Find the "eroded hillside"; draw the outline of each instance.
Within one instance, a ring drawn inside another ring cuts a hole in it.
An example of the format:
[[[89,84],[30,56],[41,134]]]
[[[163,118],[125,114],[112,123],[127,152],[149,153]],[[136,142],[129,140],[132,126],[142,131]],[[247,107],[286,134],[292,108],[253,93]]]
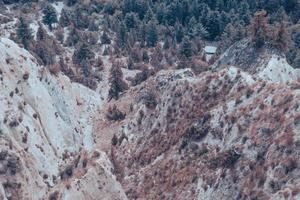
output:
[[[279,1],[278,5],[272,1],[235,0],[229,1],[156,1],[134,0],[122,1],[90,0],[36,1],[0,0],[0,200],[128,200],[265,200],[300,199],[300,79],[299,60],[299,4],[295,1]],[[216,49],[212,53],[205,49]]]
[[[300,84],[293,76],[284,76],[289,80],[281,79],[275,80],[256,75],[265,71],[269,64],[264,65],[264,69],[252,74],[235,67],[220,68],[213,72],[207,71],[195,76],[191,69],[177,70],[163,70],[140,85],[131,88],[116,101],[103,101],[97,93],[77,83],[73,83],[61,73],[54,77],[46,68],[39,66],[30,54],[10,40],[2,38],[0,44],[5,51],[1,51],[1,108],[1,194],[4,199],[39,199],[43,198],[58,199],[94,199],[101,196],[105,199],[239,199],[253,198],[268,199],[299,198],[299,133],[299,104]],[[298,72],[282,62],[276,65],[279,71],[288,68],[296,76]],[[276,76],[276,72],[269,71],[268,75]]]
[[[69,78],[61,74],[57,76],[52,76],[45,67],[37,65],[34,57],[10,40],[1,38],[0,42],[1,90],[0,103],[1,107],[0,164],[1,199],[47,199],[47,196],[51,199],[95,199],[101,193],[104,198],[126,199],[120,186],[116,181],[111,171],[112,167],[106,155],[94,148],[93,129],[93,123],[103,102],[97,93],[79,84],[70,82]]]
[[[299,113],[300,85],[296,82],[290,85],[259,80],[235,67],[231,67],[214,73],[205,73],[198,77],[188,70],[175,72],[171,71],[163,72],[142,86],[131,91],[128,95],[138,97],[130,105],[126,99],[117,102],[118,107],[126,111],[128,117],[112,141],[111,157],[116,169],[117,176],[127,193],[129,199],[260,199],[299,199],[299,121],[300,117]]]

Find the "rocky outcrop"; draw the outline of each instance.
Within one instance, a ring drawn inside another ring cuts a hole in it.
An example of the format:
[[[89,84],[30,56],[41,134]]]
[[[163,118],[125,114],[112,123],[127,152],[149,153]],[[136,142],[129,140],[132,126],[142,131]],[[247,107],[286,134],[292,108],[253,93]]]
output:
[[[243,39],[233,45],[225,51],[215,63],[212,67],[213,69],[217,69],[231,66],[235,66],[251,74],[256,74],[255,77],[264,79],[265,80],[273,82],[290,82],[297,81],[300,77],[300,69],[295,69],[288,64],[283,53],[271,47],[265,46],[267,47],[257,48],[253,46],[249,39]]]
[[[47,199],[81,199],[84,195],[86,199],[95,199],[96,195],[102,194],[105,199],[126,199],[119,184],[110,171],[111,165],[106,156],[94,146],[93,130],[94,120],[101,109],[102,101],[97,93],[79,84],[70,82],[69,78],[61,74],[54,76],[50,74],[46,68],[38,65],[34,57],[10,40],[1,38],[0,43],[0,120],[0,193],[1,199]]]
[[[295,199],[300,198],[299,141],[299,101],[300,97],[299,82],[289,79],[290,84],[265,77],[257,78],[257,74],[252,74],[235,67],[222,68],[215,72],[208,72],[195,76],[190,70],[176,71],[164,71],[141,86],[133,89],[127,94],[131,97],[139,97],[144,92],[155,91],[156,107],[147,108],[144,101],[137,98],[129,105],[127,96],[115,103],[128,115],[116,131],[111,150],[111,157],[118,177],[129,199],[284,199]],[[283,70],[281,65],[277,65],[279,71]]]

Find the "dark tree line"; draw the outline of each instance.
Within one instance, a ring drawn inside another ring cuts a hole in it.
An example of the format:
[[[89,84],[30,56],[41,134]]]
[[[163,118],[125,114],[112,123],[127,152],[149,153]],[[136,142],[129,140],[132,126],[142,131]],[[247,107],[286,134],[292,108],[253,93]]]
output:
[[[77,0],[65,0],[67,7],[63,9],[59,19],[55,10],[49,3],[43,4],[42,21],[44,25],[41,24],[37,36],[37,41],[33,43],[33,36],[28,23],[20,17],[17,33],[18,40],[27,49],[33,50],[45,65],[53,65],[59,48],[43,28],[48,27],[50,31],[57,32],[65,27],[69,28],[69,35],[65,39],[63,33],[55,34],[63,45],[76,47],[72,58],[74,64],[80,67],[84,76],[91,76],[91,69],[95,63],[95,56],[91,53],[97,40],[101,40],[101,45],[105,45],[104,55],[113,53],[117,56],[123,54],[129,58],[126,66],[130,69],[146,69],[147,67],[141,67],[141,63],[146,65],[150,63],[157,71],[166,66],[180,63],[181,67],[191,67],[194,58],[201,55],[203,41],[208,40],[219,41],[221,52],[235,42],[249,35],[257,49],[268,43],[276,48],[286,51],[289,62],[296,66],[300,67],[300,38],[299,29],[293,27],[300,19],[300,6],[298,0],[176,0],[172,1],[168,0],[124,0],[117,4],[113,1],[102,2],[98,1],[92,1],[87,5]],[[5,4],[14,3],[27,4],[35,1],[3,0]],[[103,14],[104,18],[100,20],[93,13]],[[104,31],[99,34],[99,27],[104,27]],[[291,43],[288,43],[288,34],[290,34]],[[264,8],[265,12],[256,12]],[[204,63],[205,59],[196,62]],[[154,52],[148,54],[149,49]],[[111,40],[116,37],[116,41]]]
[[[295,51],[296,36],[292,34],[292,45],[288,44],[284,44],[284,40],[288,41],[288,37],[286,29],[296,23],[300,18],[300,3],[296,0],[289,0],[285,1],[281,0],[177,0],[171,1],[167,0],[157,1],[135,0],[124,0],[122,4],[115,4],[112,2],[105,4],[103,11],[108,20],[107,27],[117,33],[118,46],[129,53],[133,45],[138,42],[141,48],[148,47],[156,47],[157,43],[161,41],[168,47],[178,45],[180,48],[178,57],[183,58],[198,54],[193,46],[187,48],[187,43],[195,43],[200,40],[210,40],[219,41],[221,45],[221,50],[224,50],[237,41],[248,36],[256,38],[253,41],[257,47],[263,46],[268,40],[274,47],[287,50],[289,55],[291,51]],[[265,18],[258,17],[256,11],[265,10]],[[293,64],[297,56],[290,56],[290,60]],[[260,22],[256,20],[264,20],[266,21]],[[266,30],[269,26],[270,30]]]
[[[21,43],[23,44],[24,48],[28,50],[30,41],[33,39],[32,32],[32,31],[29,26],[24,17],[20,17],[19,20],[19,22],[17,30],[17,36]]]

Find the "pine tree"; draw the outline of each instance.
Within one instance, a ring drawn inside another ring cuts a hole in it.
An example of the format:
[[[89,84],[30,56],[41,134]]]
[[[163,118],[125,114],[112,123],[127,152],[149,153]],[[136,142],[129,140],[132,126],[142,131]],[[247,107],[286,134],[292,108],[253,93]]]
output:
[[[69,46],[74,46],[81,41],[81,37],[82,37],[80,33],[75,27],[72,23],[71,25],[70,30],[70,32],[67,39],[66,40],[66,44]]]
[[[101,44],[111,44],[111,40],[110,40],[109,36],[108,36],[106,31],[104,31],[100,39],[101,40]]]
[[[147,25],[146,36],[146,40],[148,48],[149,47],[155,47],[158,40],[158,36],[157,25],[155,21],[153,20],[151,20]]]
[[[143,59],[143,60],[145,63],[149,63],[150,58],[149,57],[148,52],[145,50],[144,50],[142,55]]]
[[[138,39],[140,42],[140,46],[143,47],[144,47],[146,40],[146,27],[147,27],[145,23],[146,22],[142,22],[138,27]]]
[[[133,70],[135,67],[135,65],[131,56],[130,56],[127,63],[127,67],[129,70]]]
[[[125,19],[124,19],[127,29],[135,28],[136,27],[138,23],[138,19],[136,14],[134,13],[128,13],[125,15]]]
[[[203,3],[201,5],[200,3],[198,10],[199,8],[199,14],[200,12],[199,17],[199,22],[201,22],[204,26],[207,22],[207,17],[210,12],[210,9],[207,4]]]
[[[151,69],[150,71],[146,65],[142,65],[144,66],[141,66],[140,70],[142,71],[138,73],[137,73],[132,81],[131,81],[133,86],[135,86],[147,80],[150,75],[151,77],[152,71]]]
[[[267,0],[269,1],[264,1],[264,7],[268,12],[272,12],[276,10],[278,10],[279,6],[280,5],[279,0]]]
[[[78,0],[67,0],[67,4],[68,6],[72,6],[76,4]]]
[[[60,42],[60,44],[63,44],[65,38],[64,37],[64,29],[61,27],[59,27],[55,32],[55,36],[58,42]]]
[[[297,48],[300,48],[300,32],[297,32],[294,37],[295,44]]]
[[[35,48],[35,52],[42,61],[44,65],[53,65],[55,62],[56,51],[58,50],[57,45],[53,38],[49,37],[46,31],[41,23],[39,23],[39,27],[37,32],[36,37],[37,40]],[[53,70],[55,68],[54,66]]]
[[[282,22],[279,27],[277,31],[276,31],[274,36],[274,40],[273,42],[275,47],[283,51],[285,51],[287,49],[288,43],[289,42],[288,35],[286,31],[284,23]]]
[[[42,61],[44,65],[53,65],[55,61],[55,52],[53,47],[52,49],[51,41],[46,39],[42,40],[38,40],[36,46],[35,52],[39,57]]]
[[[153,66],[156,71],[158,71],[162,69],[163,67],[162,63],[161,63],[164,57],[161,46],[158,42],[158,44],[156,46],[154,51],[152,55],[151,56],[151,60],[150,62],[152,66]]]
[[[283,7],[281,6],[279,9],[270,16],[270,22],[273,24],[277,22],[288,21],[288,17]]]
[[[260,48],[261,47],[265,44],[265,41],[269,40],[269,36],[270,32],[269,27],[267,15],[266,11],[263,10],[261,11],[256,12],[252,20],[251,29],[251,37],[252,41],[256,47]]]
[[[264,29],[259,28],[256,33],[255,40],[254,39],[255,45],[255,46],[259,48],[263,46],[265,44],[266,38],[265,34],[263,30]]]
[[[246,32],[244,28],[238,20],[237,22],[233,24],[231,23],[228,24],[224,30],[224,31],[221,37],[222,42],[221,47],[222,50],[226,49],[234,43],[239,40],[240,40],[246,36]]]
[[[75,13],[76,13],[73,17],[75,26],[80,29],[84,29],[88,28],[90,20],[89,15],[88,9],[84,6],[76,6],[75,9]],[[104,22],[107,22],[107,20],[104,20]]]
[[[219,13],[216,11],[210,11],[207,17],[207,21],[205,25],[206,28],[209,34],[209,38],[207,38],[213,40],[217,38],[222,33],[220,25],[221,25],[221,22]]]
[[[113,15],[115,12],[117,6],[115,2],[110,2],[110,1],[106,3],[103,9],[103,10],[105,14]]]
[[[62,27],[66,27],[70,25],[70,22],[69,13],[66,13],[68,12],[64,9],[62,9],[60,18],[59,19],[59,23]]]
[[[105,47],[103,51],[102,56],[108,56],[110,53],[110,48],[109,47]]]
[[[43,17],[43,22],[48,25],[50,30],[52,30],[52,24],[56,23],[58,22],[57,17],[56,11],[54,7],[50,4],[46,6],[43,11],[44,16]]]
[[[222,10],[224,9],[225,5],[224,0],[217,0],[216,4],[216,8],[221,11]]]
[[[73,57],[73,62],[77,64],[81,64],[84,60],[85,61],[89,60],[94,59],[95,55],[93,51],[91,51],[89,46],[85,43],[83,43],[78,50],[75,51]]]
[[[164,41],[163,48],[164,50],[165,48],[165,50],[170,48],[170,40],[167,36]]]
[[[240,18],[235,12],[230,14],[234,14],[233,15],[232,19],[231,16],[227,13],[223,11],[220,14],[220,30],[223,31],[224,31],[227,25],[232,22],[232,24],[235,20]]]
[[[189,11],[190,11],[189,7],[189,3],[188,0],[182,0],[182,1],[179,7],[180,9],[179,8],[180,12],[180,13],[179,17],[180,16],[179,20],[180,20],[182,24],[185,24],[189,16]]]
[[[180,49],[180,55],[184,58],[189,58],[193,55],[192,44],[187,36],[185,36],[182,42]]]
[[[99,25],[96,19],[95,18],[91,18],[89,22],[88,29],[89,31],[98,32],[99,30]]]
[[[33,39],[32,32],[32,31],[29,26],[28,24],[23,17],[20,17],[19,20],[19,24],[17,30],[17,35],[21,42],[24,46],[24,48],[28,50],[30,41]]]
[[[248,25],[250,22],[251,17],[250,12],[249,6],[247,2],[243,1],[240,6],[239,13],[240,11],[240,18]]]
[[[136,29],[130,29],[127,40],[127,46],[130,48],[128,49],[132,48],[135,44],[137,40],[137,36]]]
[[[175,36],[177,43],[181,43],[182,41],[182,39],[184,35],[183,28],[181,24],[180,23],[176,23],[175,26]]]
[[[75,51],[73,55],[73,63],[80,67],[85,77],[89,77],[90,76],[91,66],[92,61],[94,62],[95,55],[93,51],[91,51],[89,46],[85,43],[83,43],[78,50]]]
[[[145,15],[144,20],[144,21],[148,23],[149,21],[153,20],[154,16],[152,9],[149,9]]]
[[[190,37],[192,38],[197,36],[197,32],[196,28],[197,22],[195,18],[196,17],[192,17],[189,22],[188,25],[188,33],[189,37]]]
[[[117,33],[117,41],[118,45],[120,48],[124,48],[126,46],[127,38],[127,30],[125,25],[122,21],[120,25],[119,24],[119,29]]]
[[[247,2],[249,6],[250,10],[256,10],[258,7],[258,2],[257,1],[247,0]]]
[[[121,93],[128,89],[128,87],[126,83],[123,79],[123,73],[121,69],[121,64],[119,63],[113,63],[112,67],[111,67],[109,80],[110,82],[110,87],[108,95],[108,99],[109,101],[112,99],[118,100],[120,96]]]
[[[300,53],[298,53],[295,57],[295,59],[293,61],[293,67],[298,68],[296,69],[300,69]]]
[[[129,57],[132,58],[132,59],[134,63],[138,63],[142,61],[142,55],[141,48],[137,45],[136,45],[132,48],[131,49],[129,53]]]
[[[164,13],[165,9],[165,7],[162,3],[162,5],[160,5],[157,7],[156,16],[157,21],[158,19],[159,24],[162,24],[164,22],[164,18],[165,12]]]
[[[299,6],[300,8],[300,4],[298,0],[285,0],[284,2],[283,0],[283,5],[286,11],[286,12],[290,12],[294,10],[295,10],[299,9]],[[298,14],[299,12],[299,10],[298,10]],[[299,18],[298,19],[299,21]]]
[[[39,23],[39,27],[36,35],[37,41],[41,40],[45,40],[47,37],[47,33],[45,29],[43,27],[41,23]]]
[[[90,63],[86,60],[82,60],[84,61],[81,61],[80,66],[82,70],[83,74],[85,77],[89,77],[91,71],[90,67],[91,69],[91,67]]]
[[[206,38],[208,35],[208,33],[205,27],[200,23],[198,23],[195,28],[196,36],[197,36],[201,38]]]
[[[225,8],[227,12],[231,10],[236,10],[237,6],[237,1],[235,0],[228,0],[227,2],[226,0],[225,7]]]

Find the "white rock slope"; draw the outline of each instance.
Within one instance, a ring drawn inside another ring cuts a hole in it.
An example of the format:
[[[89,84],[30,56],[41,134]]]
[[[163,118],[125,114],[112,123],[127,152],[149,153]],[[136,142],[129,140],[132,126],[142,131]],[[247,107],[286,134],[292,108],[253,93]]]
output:
[[[101,152],[90,154],[93,150],[93,121],[102,102],[98,94],[79,84],[73,83],[65,76],[61,75],[54,77],[45,68],[37,65],[35,59],[26,51],[8,39],[0,38],[0,45],[0,144],[0,199],[42,199],[51,194],[56,185],[66,185],[67,189],[60,187],[55,191],[55,196],[65,199],[82,199],[80,187],[75,195],[67,195],[67,190],[72,190],[72,182],[81,179],[88,180],[90,175],[97,182],[102,177],[97,175],[98,171],[94,171],[105,166],[111,166],[107,158],[102,156]],[[110,198],[117,193],[116,199],[124,199],[125,195],[120,192],[120,187],[112,175],[104,169],[105,180],[109,186],[105,187],[106,192],[110,190]],[[93,188],[94,193],[98,194],[103,192],[101,186],[97,189]],[[86,180],[85,190],[93,190]],[[67,168],[67,179],[61,172]],[[91,162],[98,167],[91,169],[89,167]],[[90,182],[93,186],[97,184]],[[60,190],[64,190],[63,195]],[[95,199],[91,197],[86,199]],[[75,180],[72,175],[76,176]]]

